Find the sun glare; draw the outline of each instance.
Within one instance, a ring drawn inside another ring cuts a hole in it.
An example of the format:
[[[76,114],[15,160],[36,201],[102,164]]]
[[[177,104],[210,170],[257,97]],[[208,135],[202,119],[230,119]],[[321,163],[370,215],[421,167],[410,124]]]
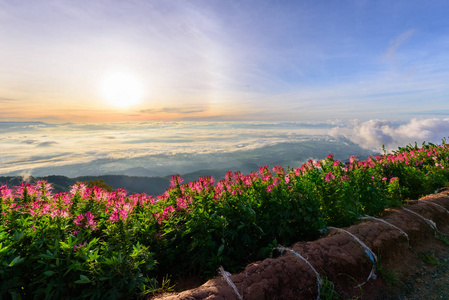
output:
[[[143,96],[143,87],[139,79],[129,74],[125,73],[115,73],[107,77],[103,80],[101,88],[101,92],[103,96],[107,101],[111,105],[123,108],[132,106],[136,104],[140,101]]]

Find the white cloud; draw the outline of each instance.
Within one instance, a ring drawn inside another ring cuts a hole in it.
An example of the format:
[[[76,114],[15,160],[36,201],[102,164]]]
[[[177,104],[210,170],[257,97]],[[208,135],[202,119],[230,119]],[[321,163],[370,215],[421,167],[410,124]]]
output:
[[[389,121],[381,120],[370,120],[362,123],[356,122],[347,126],[333,128],[329,133],[333,136],[343,136],[349,139],[355,143],[366,149],[381,150],[383,145],[389,150],[397,149],[398,147],[416,143],[421,144],[424,142],[441,143],[442,139],[449,136],[449,118],[442,119],[434,118],[428,119],[412,119],[408,122],[404,124],[395,124]]]
[[[394,56],[400,46],[410,38],[415,32],[415,30],[411,29],[401,34],[392,40],[390,41],[390,45],[383,55],[384,58],[390,58]]]

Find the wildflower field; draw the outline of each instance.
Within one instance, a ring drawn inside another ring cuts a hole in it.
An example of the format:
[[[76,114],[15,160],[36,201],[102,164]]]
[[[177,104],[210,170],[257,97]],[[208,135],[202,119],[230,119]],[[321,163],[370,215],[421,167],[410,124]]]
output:
[[[442,145],[424,144],[420,147],[410,145],[392,153],[371,157],[363,162],[353,157],[346,163],[335,160],[332,155],[318,161],[311,160],[297,168],[270,167],[264,166],[250,174],[228,172],[223,180],[217,182],[211,177],[204,177],[184,185],[178,175],[173,176],[170,189],[156,198],[143,194],[128,195],[124,189],[109,191],[96,187],[90,188],[82,182],[75,184],[69,193],[52,194],[52,187],[44,181],[32,185],[25,183],[17,187],[0,186],[0,299],[34,299],[89,298],[94,299],[135,298],[164,289],[165,278],[179,276],[214,276],[220,266],[232,272],[237,271],[249,262],[268,257],[274,247],[318,238],[322,229],[330,226],[341,227],[351,225],[365,214],[375,216],[381,213],[385,208],[399,206],[407,199],[416,199],[445,185],[449,180],[449,146],[443,141]]]

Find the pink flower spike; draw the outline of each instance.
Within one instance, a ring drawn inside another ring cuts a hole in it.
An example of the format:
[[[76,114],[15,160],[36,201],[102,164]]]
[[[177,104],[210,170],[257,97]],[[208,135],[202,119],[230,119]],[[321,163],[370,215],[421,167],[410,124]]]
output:
[[[176,174],[174,175],[173,175],[170,182],[172,188],[173,187],[177,187],[175,186],[180,185],[183,180],[180,176],[181,175]]]
[[[115,223],[119,221],[120,217],[119,218],[119,213],[115,210],[114,210],[109,218],[109,220],[113,223]]]
[[[350,162],[351,164],[357,161],[355,154],[354,156],[353,154],[350,158]]]
[[[81,213],[80,215],[78,215],[77,219],[74,221],[75,225],[80,227],[82,226],[83,216]]]
[[[185,198],[183,195],[182,197],[178,197],[176,201],[177,202],[176,206],[177,204],[177,209],[179,210],[183,210],[187,208],[187,204],[185,200]]]
[[[232,196],[239,194],[237,195],[241,195],[241,192],[239,188],[235,188],[237,189],[233,190],[231,194],[234,195]]]
[[[163,212],[163,216],[168,216],[168,214],[175,211],[175,209],[171,206],[167,206],[169,207],[164,208]]]
[[[332,173],[333,172],[328,172],[325,177],[325,178],[326,181],[330,181],[336,178],[335,177]]]
[[[397,177],[393,177],[390,179],[390,183],[392,183],[399,180],[399,178]]]

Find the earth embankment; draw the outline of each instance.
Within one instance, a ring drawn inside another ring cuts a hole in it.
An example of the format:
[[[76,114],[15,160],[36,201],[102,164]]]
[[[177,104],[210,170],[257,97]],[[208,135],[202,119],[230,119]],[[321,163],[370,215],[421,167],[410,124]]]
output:
[[[402,207],[386,210],[379,218],[384,220],[366,219],[343,230],[337,229],[329,229],[327,235],[317,240],[308,242],[298,242],[281,253],[276,249],[273,253],[275,257],[249,264],[241,273],[230,275],[228,281],[221,276],[211,279],[199,287],[178,293],[159,295],[153,299],[183,299],[316,299],[318,295],[317,277],[312,267],[317,271],[324,285],[320,285],[321,297],[332,292],[335,298],[382,299],[405,299],[403,295],[407,293],[401,286],[423,266],[425,257],[448,254],[449,247],[440,240],[449,227],[449,189],[436,194],[427,196]],[[377,276],[369,278],[375,264]],[[413,294],[413,286],[407,292]],[[306,259],[301,259],[298,255]]]

